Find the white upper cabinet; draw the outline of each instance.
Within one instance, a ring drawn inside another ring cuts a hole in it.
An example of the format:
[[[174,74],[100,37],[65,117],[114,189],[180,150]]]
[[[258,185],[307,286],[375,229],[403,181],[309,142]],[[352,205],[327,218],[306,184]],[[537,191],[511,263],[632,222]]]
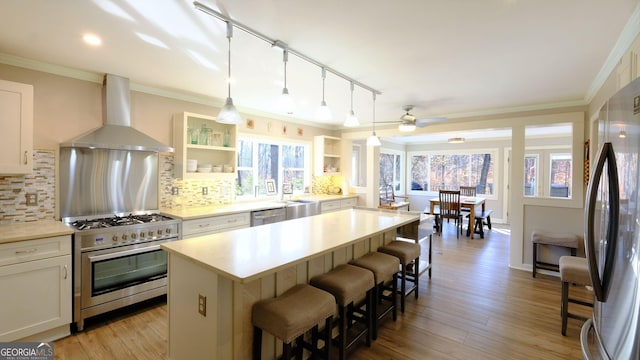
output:
[[[174,162],[174,177],[188,179],[208,179],[226,177],[235,179],[236,173],[237,153],[236,148],[237,126],[219,123],[215,121],[215,117],[185,112],[174,115],[173,140],[173,145],[175,149]],[[189,161],[196,164],[194,168],[189,167]]]
[[[342,150],[341,143],[341,138],[323,135],[323,136],[314,136],[314,176],[331,175],[339,175],[342,170],[341,167],[341,154]]]
[[[32,171],[33,131],[33,86],[28,84],[24,84],[0,80],[0,127],[3,131],[0,131],[0,174],[4,175],[25,174],[30,174]]]

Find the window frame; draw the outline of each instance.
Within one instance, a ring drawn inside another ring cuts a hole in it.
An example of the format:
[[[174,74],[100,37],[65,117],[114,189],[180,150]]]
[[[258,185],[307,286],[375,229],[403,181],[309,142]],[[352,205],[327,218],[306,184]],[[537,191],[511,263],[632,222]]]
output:
[[[282,182],[285,177],[285,169],[283,165],[283,146],[304,146],[304,168],[293,168],[298,171],[303,169],[303,184],[302,189],[293,189],[293,195],[302,194],[305,188],[310,188],[313,169],[312,156],[312,142],[303,140],[295,140],[245,134],[238,134],[237,144],[239,149],[242,141],[252,141],[252,167],[240,166],[240,161],[237,161],[237,171],[243,171],[252,170],[254,179],[258,179],[258,168],[257,164],[258,158],[258,144],[278,145],[278,181],[276,182],[277,196],[283,196],[282,191]],[[236,194],[236,200],[247,200],[266,199],[273,198],[275,195],[257,194],[253,191],[243,195]],[[236,188],[238,185],[239,175],[235,180]],[[256,183],[254,182],[251,187],[255,190]],[[241,155],[238,151],[237,159]],[[291,170],[291,168],[287,168],[286,170]]]
[[[466,149],[431,150],[408,151],[406,157],[406,169],[410,169],[411,164],[410,163],[413,156],[425,156],[429,157],[433,155],[462,155],[485,154],[489,153],[492,157],[493,169],[493,194],[477,194],[487,200],[498,200],[501,177],[501,169],[499,169],[500,159],[500,148],[468,148]],[[411,188],[408,184],[411,180],[409,174],[407,174],[406,184],[409,195],[429,196],[430,197],[438,196],[438,191],[422,190],[411,190]]]
[[[523,188],[523,196],[527,199],[548,199],[565,201],[572,200],[575,195],[575,190],[573,184],[573,178],[576,172],[575,170],[576,162],[570,145],[558,145],[556,146],[539,146],[525,147],[525,157],[530,156],[537,156],[538,161],[537,168],[538,173],[536,177],[537,181],[536,186],[536,195],[526,195]],[[551,163],[553,155],[567,155],[571,160],[571,185],[569,185],[570,192],[568,197],[551,196]]]
[[[399,187],[398,189],[393,188],[396,195],[405,195],[406,193],[406,152],[394,149],[381,147],[379,152],[378,159],[378,164],[379,172],[381,168],[380,163],[380,158],[382,154],[387,154],[395,156],[399,156],[398,162],[400,167],[399,172],[397,175],[397,179],[392,180],[392,184],[393,183],[397,182]],[[379,181],[382,181],[382,177],[381,177]],[[378,183],[378,187],[380,187],[380,183]],[[395,173],[395,166],[394,171]]]

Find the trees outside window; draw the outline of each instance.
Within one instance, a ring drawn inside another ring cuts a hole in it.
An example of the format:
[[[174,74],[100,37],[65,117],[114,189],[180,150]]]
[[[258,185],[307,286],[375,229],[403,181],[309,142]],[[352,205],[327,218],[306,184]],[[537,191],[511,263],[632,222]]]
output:
[[[303,143],[281,142],[270,140],[261,140],[249,138],[240,138],[238,142],[238,176],[236,186],[236,195],[240,197],[266,196],[266,180],[271,179],[275,180],[278,192],[281,192],[283,183],[291,183],[294,192],[302,192],[309,182],[311,169],[309,145]]]
[[[395,194],[404,194],[403,179],[403,160],[404,156],[402,152],[386,149],[381,149],[379,157],[379,165],[380,172],[379,187],[381,188],[387,185],[393,185]]]
[[[440,153],[434,152],[410,153],[410,179],[412,191],[425,191],[436,192],[441,189],[457,189],[461,186],[475,186],[478,194],[492,195],[494,191],[494,163],[497,151],[468,152],[454,152]]]
[[[571,198],[572,194],[572,157],[571,153],[562,148],[543,148],[539,149],[531,148],[527,148],[524,163],[524,196],[531,197],[540,197]]]

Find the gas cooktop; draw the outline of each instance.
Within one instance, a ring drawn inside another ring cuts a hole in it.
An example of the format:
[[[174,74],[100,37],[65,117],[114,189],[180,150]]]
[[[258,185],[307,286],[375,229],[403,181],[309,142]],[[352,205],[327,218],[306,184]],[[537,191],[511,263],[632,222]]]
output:
[[[111,217],[93,219],[75,220],[70,225],[78,230],[86,230],[115,227],[120,226],[134,225],[150,223],[154,223],[172,220],[174,219],[158,214],[144,214],[136,215],[130,214],[127,216],[119,216],[115,215]]]

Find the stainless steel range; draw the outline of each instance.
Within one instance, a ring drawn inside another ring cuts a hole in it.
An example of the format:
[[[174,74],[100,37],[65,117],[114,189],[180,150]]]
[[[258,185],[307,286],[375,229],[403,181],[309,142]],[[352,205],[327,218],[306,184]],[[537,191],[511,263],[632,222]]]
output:
[[[129,79],[107,74],[103,88],[105,120],[104,126],[60,145],[60,167],[58,179],[60,207],[60,216],[65,223],[74,228],[74,320],[79,330],[83,330],[86,318],[167,293],[166,292],[167,257],[159,244],[179,239],[180,220],[175,220],[159,214],[159,173],[159,152],[171,152],[173,149],[132,128],[130,116]]]
[[[96,219],[76,220],[69,224],[77,231],[74,235],[74,296],[74,320],[79,331],[84,330],[84,319],[144,300],[166,294],[167,254],[159,248],[162,243],[179,239],[179,221],[157,214],[142,214],[140,215],[117,216]]]

